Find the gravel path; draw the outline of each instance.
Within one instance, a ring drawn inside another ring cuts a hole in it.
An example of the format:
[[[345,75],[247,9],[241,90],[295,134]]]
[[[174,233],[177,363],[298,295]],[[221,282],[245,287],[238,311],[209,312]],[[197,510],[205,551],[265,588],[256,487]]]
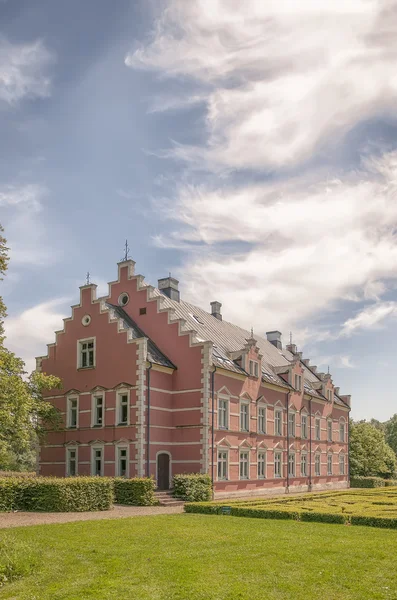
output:
[[[177,514],[183,512],[183,506],[165,507],[166,506],[154,507],[115,506],[113,509],[106,511],[86,512],[78,513],[50,513],[30,512],[0,513],[0,529],[34,525],[94,520],[109,519],[114,519],[141,516],[168,514]]]

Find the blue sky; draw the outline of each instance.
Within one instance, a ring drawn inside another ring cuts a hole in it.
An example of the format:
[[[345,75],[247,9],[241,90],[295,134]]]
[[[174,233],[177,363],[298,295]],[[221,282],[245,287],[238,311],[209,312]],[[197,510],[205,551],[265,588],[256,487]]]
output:
[[[224,318],[259,332],[280,328],[286,344],[290,333],[304,354],[324,371],[329,364],[336,385],[353,396],[353,417],[386,419],[397,411],[392,379],[397,348],[397,211],[396,76],[397,11],[392,1],[352,0],[336,3],[249,0],[243,3],[226,0],[132,0],[38,1],[0,0],[0,222],[4,225],[11,250],[10,269],[1,289],[8,307],[7,342],[33,368],[33,356],[41,354],[75,301],[87,271],[105,294],[107,281],[113,281],[126,237],[139,272],[152,284],[170,271],[179,279],[184,298],[209,309],[209,300],[222,301]]]

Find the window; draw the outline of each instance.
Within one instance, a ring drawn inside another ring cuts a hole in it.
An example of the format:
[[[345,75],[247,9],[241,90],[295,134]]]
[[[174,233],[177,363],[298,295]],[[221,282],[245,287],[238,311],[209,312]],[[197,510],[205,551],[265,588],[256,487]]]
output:
[[[315,476],[320,476],[321,472],[321,458],[320,454],[317,453],[315,456]]]
[[[339,441],[343,443],[345,442],[345,423],[344,421],[340,421],[339,428]]]
[[[266,408],[262,406],[258,406],[258,433],[262,433],[262,434],[266,433]]]
[[[307,454],[303,453],[301,455],[301,476],[303,477],[307,476]]]
[[[301,436],[303,439],[307,439],[307,416],[306,414],[302,414],[301,417]]]
[[[258,455],[257,467],[258,473],[258,479],[262,479],[266,478],[266,452],[259,452]]]
[[[320,440],[321,438],[321,422],[320,418],[316,418],[315,421],[315,438],[316,440]]]
[[[274,475],[277,479],[278,478],[282,476],[282,453],[280,452],[275,452],[274,457]]]
[[[79,368],[89,368],[95,366],[95,343],[94,339],[89,339],[85,340],[79,340],[79,359],[78,364]]]
[[[327,424],[327,438],[329,442],[332,442],[332,420],[330,419],[328,419]]]
[[[295,453],[290,453],[288,459],[288,475],[294,477],[295,475]]]
[[[228,411],[229,406],[229,402],[228,400],[223,398],[219,398],[218,403],[218,428],[223,429],[228,429],[228,423],[229,417],[228,418],[229,409]]]
[[[227,480],[228,470],[228,452],[223,450],[218,452],[218,480]]]
[[[301,375],[295,374],[295,386],[294,384],[295,389],[301,391],[302,387],[302,377]]]
[[[345,458],[344,454],[340,454],[339,457],[339,471],[340,475],[345,475]]]
[[[240,407],[240,427],[241,431],[249,431],[249,404],[246,403],[242,403]]]
[[[129,300],[129,295],[125,292],[121,294],[120,295],[118,299],[118,304],[121,306],[125,306],[128,304]]]
[[[67,454],[66,475],[72,477],[77,475],[77,449],[75,448],[67,448],[66,453],[67,451]]]
[[[327,397],[328,401],[332,402],[333,398],[333,390],[327,390]]]
[[[295,430],[296,416],[294,412],[289,412],[288,419],[288,433],[290,437],[295,437]]]
[[[67,403],[67,427],[72,428],[77,428],[78,426],[78,399],[76,398],[68,398]]]
[[[122,477],[127,477],[128,475],[128,456],[127,448],[125,447],[117,447],[117,476]]]
[[[139,309],[139,313],[140,315],[144,315],[148,312],[147,311],[146,307],[143,307]]]
[[[117,397],[117,423],[120,425],[124,425],[128,424],[129,410],[128,393],[120,393]]]
[[[240,452],[240,464],[239,462],[240,470],[240,479],[248,479],[249,477],[249,453],[245,451],[244,452]]]
[[[251,376],[258,378],[259,374],[259,366],[258,362],[254,361],[255,360],[250,360],[249,363],[249,372]]]
[[[104,406],[103,405],[103,396],[95,396],[93,399],[93,425],[94,427],[103,426],[104,422],[103,415]]]
[[[280,410],[276,410],[275,413],[275,435],[282,435],[282,411]]]
[[[333,465],[333,459],[332,454],[328,454],[327,457],[327,473],[328,475],[332,475]]]
[[[103,476],[103,448],[99,447],[94,447],[92,450],[92,475],[97,476]]]

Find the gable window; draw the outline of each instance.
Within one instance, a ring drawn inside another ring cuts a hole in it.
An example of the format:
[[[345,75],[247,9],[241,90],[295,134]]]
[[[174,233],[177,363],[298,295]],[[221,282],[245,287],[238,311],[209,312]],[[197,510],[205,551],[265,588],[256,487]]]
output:
[[[228,470],[228,452],[224,450],[220,450],[222,451],[218,451],[218,480],[227,480]]]
[[[321,422],[320,418],[317,417],[315,420],[315,438],[316,440],[320,440],[321,438]]]
[[[301,391],[302,387],[302,376],[297,374],[295,374],[294,381],[295,381],[295,385],[294,386],[296,390]]]
[[[330,419],[328,419],[327,424],[327,437],[329,442],[332,442],[332,420]]]
[[[282,435],[282,411],[280,410],[275,410],[275,435]]]
[[[68,398],[67,401],[67,427],[70,428],[77,428],[78,426],[78,399],[76,398]]]
[[[343,453],[342,452],[339,456],[339,471],[340,475],[345,475],[345,457]]]
[[[332,475],[333,465],[333,458],[331,453],[327,455],[327,473],[328,475]]]
[[[218,428],[221,429],[228,429],[228,425],[229,417],[228,415],[229,411],[229,402],[228,400],[223,398],[219,398],[218,403]]]
[[[305,414],[301,414],[301,436],[303,439],[307,439],[308,434],[307,431],[307,415]]]
[[[295,431],[296,417],[294,412],[289,412],[288,419],[288,432],[290,437],[295,437]]]
[[[294,477],[295,475],[295,452],[294,454],[293,452],[289,454],[288,461],[288,475]]]
[[[249,453],[246,451],[242,451],[241,453],[240,451],[239,471],[240,475],[240,479],[249,479]]]
[[[345,442],[345,422],[341,420],[339,426],[339,441],[343,443]]]
[[[70,477],[73,477],[77,475],[77,448],[67,448],[66,453],[67,453],[66,460],[66,475]]]
[[[129,397],[127,393],[119,393],[117,397],[117,423],[120,425],[124,425],[128,424],[129,401]]]
[[[95,447],[93,448],[92,449],[92,475],[97,476],[103,476],[103,448],[101,447]]]
[[[79,353],[79,357],[78,364],[79,368],[90,368],[95,366],[95,339],[87,339],[85,340],[80,340],[78,343]]]
[[[306,453],[302,453],[301,456],[301,476],[303,477],[307,476],[307,455]]]
[[[93,426],[96,427],[103,426],[104,424],[104,405],[103,396],[94,396],[93,401]]]
[[[320,476],[321,472],[321,457],[319,453],[316,453],[315,458],[315,476]]]
[[[262,434],[266,433],[266,407],[262,406],[258,406],[258,433],[262,433]]]
[[[258,378],[259,374],[259,365],[257,361],[251,360],[249,362],[249,371],[250,375],[256,378]]]
[[[328,401],[332,402],[333,398],[333,390],[327,390],[327,397]]]
[[[127,447],[117,447],[117,476],[122,477],[127,477],[128,475],[128,454]]]
[[[240,408],[240,430],[243,431],[249,431],[249,404],[247,403],[241,403]]]
[[[257,469],[258,471],[258,479],[262,479],[266,478],[266,452],[263,452],[263,451],[258,453]]]
[[[274,457],[274,476],[279,479],[282,475],[282,453],[280,452],[275,452]]]

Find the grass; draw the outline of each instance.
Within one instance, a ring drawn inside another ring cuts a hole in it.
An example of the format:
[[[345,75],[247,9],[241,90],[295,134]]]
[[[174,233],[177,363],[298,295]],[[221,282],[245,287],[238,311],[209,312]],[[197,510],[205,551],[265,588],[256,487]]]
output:
[[[22,563],[30,562],[31,573],[0,588],[0,598],[16,600],[118,600],[122,598],[138,600],[272,600],[356,600],[397,599],[397,577],[395,559],[397,548],[397,535],[396,531],[287,521],[265,521],[232,517],[182,514],[63,524],[19,528],[5,534],[10,542],[30,548],[30,556],[19,556]]]

